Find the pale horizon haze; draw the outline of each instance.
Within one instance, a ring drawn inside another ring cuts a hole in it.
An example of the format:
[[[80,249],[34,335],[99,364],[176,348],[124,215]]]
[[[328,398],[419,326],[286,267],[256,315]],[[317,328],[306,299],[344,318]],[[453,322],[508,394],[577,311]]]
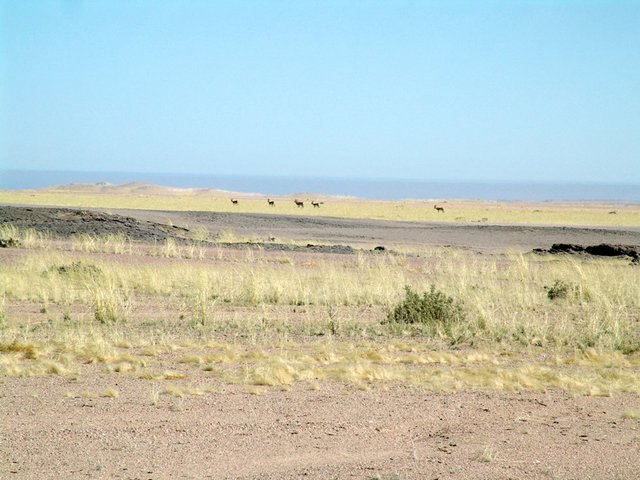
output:
[[[168,1],[0,1],[0,170],[127,172],[391,179],[395,178],[432,181],[523,182],[592,182],[640,185],[640,2],[636,1]]]

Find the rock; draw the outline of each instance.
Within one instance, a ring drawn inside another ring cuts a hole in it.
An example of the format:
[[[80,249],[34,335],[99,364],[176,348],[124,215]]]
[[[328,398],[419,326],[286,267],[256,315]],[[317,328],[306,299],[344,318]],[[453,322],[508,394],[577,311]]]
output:
[[[534,253],[563,254],[587,254],[595,256],[615,257],[626,256],[631,258],[636,262],[640,257],[640,247],[636,246],[604,244],[589,246],[585,246],[574,244],[567,244],[560,243],[552,245],[549,250],[538,248],[533,250]]]

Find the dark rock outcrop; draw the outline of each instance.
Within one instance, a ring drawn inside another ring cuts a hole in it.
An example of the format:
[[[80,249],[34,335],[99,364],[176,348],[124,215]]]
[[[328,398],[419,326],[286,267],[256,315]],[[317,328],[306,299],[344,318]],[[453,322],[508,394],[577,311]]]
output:
[[[604,243],[599,245],[585,246],[574,244],[567,244],[559,243],[554,245],[549,249],[543,249],[539,248],[532,250],[536,253],[561,254],[587,254],[595,256],[616,257],[624,256],[629,257],[636,263],[640,262],[640,246],[616,245],[608,244]]]

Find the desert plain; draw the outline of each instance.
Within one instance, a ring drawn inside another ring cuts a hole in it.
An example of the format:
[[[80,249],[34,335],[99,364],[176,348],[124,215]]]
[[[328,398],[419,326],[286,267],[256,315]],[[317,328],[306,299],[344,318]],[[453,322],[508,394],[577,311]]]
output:
[[[271,479],[640,479],[640,205],[477,202],[451,200],[387,202],[300,194],[270,199],[258,195],[163,188],[144,185],[93,185],[0,193],[0,305],[0,478]],[[610,256],[554,252],[552,244],[621,246],[623,254]]]

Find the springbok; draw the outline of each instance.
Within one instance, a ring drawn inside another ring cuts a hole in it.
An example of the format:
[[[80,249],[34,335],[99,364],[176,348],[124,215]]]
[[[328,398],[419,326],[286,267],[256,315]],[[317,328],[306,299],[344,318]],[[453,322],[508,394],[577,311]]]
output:
[[[434,205],[434,209],[435,209],[439,212],[444,213],[444,208],[436,205]]]
[[[232,203],[232,204],[237,205],[239,203],[237,199],[232,198],[230,199]]]
[[[319,208],[321,204],[325,203],[323,202],[317,202],[313,201],[311,202],[314,208]]]
[[[304,202],[302,201],[297,200],[299,199],[295,199],[294,202],[295,203],[297,207],[302,207],[300,208],[304,207]]]
[[[271,206],[275,206],[275,201],[272,200],[268,198],[267,201],[268,201],[268,205]]]

